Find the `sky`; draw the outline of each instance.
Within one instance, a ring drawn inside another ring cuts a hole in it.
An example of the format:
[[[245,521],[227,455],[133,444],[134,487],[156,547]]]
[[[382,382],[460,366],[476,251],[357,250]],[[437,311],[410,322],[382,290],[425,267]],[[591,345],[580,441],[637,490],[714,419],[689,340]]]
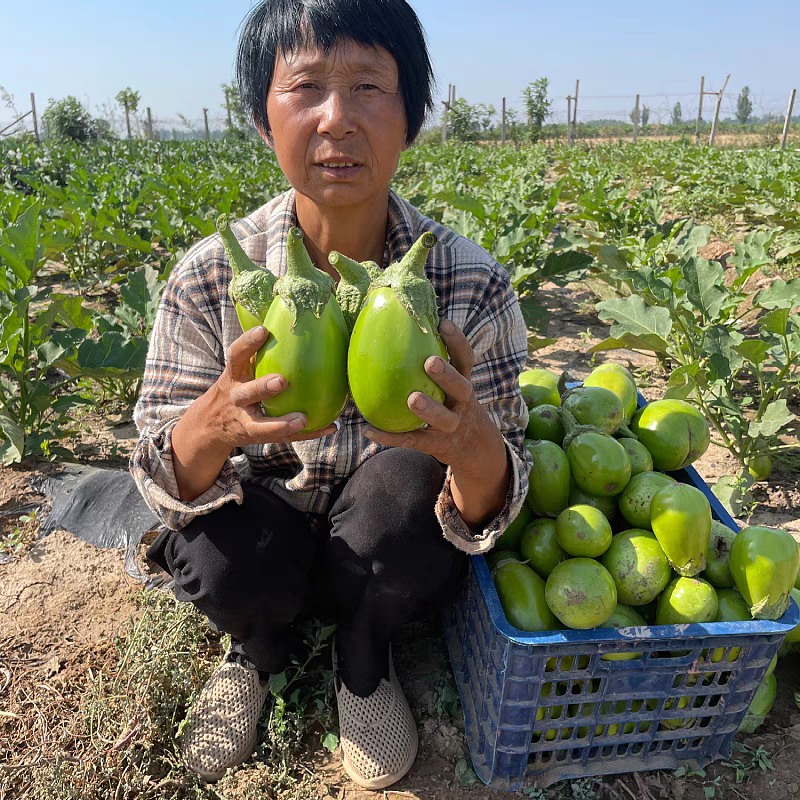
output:
[[[622,118],[633,106],[636,92],[652,110],[651,121],[666,117],[674,102],[681,101],[684,119],[696,116],[700,76],[705,76],[707,90],[719,90],[730,72],[722,115],[733,113],[740,88],[750,86],[755,109],[784,113],[790,89],[800,84],[800,0],[673,0],[661,3],[624,0],[553,2],[526,0],[410,0],[428,36],[437,82],[437,110],[450,82],[468,102],[492,104],[499,110],[504,95],[509,107],[521,108],[521,90],[539,77],[549,78],[555,120],[566,116],[566,95],[574,93],[576,79],[580,80],[579,119]],[[13,96],[21,113],[29,109],[29,94],[34,91],[39,114],[50,99],[74,95],[95,114],[127,85],[141,92],[140,107],[150,106],[156,124],[180,126],[179,114],[198,122],[207,106],[212,125],[221,124],[223,96],[220,84],[231,80],[240,24],[253,4],[250,0],[146,0],[98,3],[94,0],[39,0],[32,4],[0,0],[0,84]],[[13,120],[15,114],[0,103],[0,123]],[[715,98],[704,99],[704,117],[709,120]]]

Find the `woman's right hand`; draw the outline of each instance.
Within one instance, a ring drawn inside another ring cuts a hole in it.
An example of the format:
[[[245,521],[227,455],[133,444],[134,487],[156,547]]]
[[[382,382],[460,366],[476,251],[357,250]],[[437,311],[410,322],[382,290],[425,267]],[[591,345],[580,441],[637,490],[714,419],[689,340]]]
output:
[[[268,333],[262,325],[243,334],[230,347],[223,373],[205,393],[192,402],[174,428],[172,434],[173,466],[181,500],[192,502],[212,486],[233,449],[255,444],[284,443],[320,438],[337,430],[333,423],[322,430],[300,433],[307,423],[306,415],[297,412],[278,417],[267,417],[262,412],[261,401],[278,394],[288,388],[285,376],[271,374],[252,380],[251,359],[267,339]]]
[[[287,388],[286,378],[278,374],[269,374],[252,380],[251,364],[252,358],[266,341],[269,334],[262,325],[245,333],[233,342],[229,350],[225,370],[208,392],[212,394],[210,422],[212,426],[210,433],[213,439],[232,448],[255,444],[282,443],[315,439],[336,432],[336,426],[332,424],[321,430],[299,433],[307,424],[307,417],[299,411],[277,417],[266,416],[262,410],[261,401],[279,394]]]

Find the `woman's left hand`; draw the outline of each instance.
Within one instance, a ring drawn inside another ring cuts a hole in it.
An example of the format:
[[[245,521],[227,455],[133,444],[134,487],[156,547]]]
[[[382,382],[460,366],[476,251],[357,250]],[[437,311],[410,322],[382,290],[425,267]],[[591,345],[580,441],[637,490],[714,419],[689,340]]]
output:
[[[470,378],[474,360],[473,350],[463,333],[450,320],[442,320],[439,325],[439,332],[446,346],[450,359],[450,363],[435,355],[425,361],[424,368],[429,377],[444,390],[446,397],[443,404],[420,392],[413,392],[407,399],[408,407],[429,427],[405,433],[390,433],[368,426],[364,434],[367,438],[380,444],[413,449],[423,452],[454,468],[474,464],[476,457],[480,457],[482,443],[487,441],[487,437],[501,438],[500,433],[479,404]]]

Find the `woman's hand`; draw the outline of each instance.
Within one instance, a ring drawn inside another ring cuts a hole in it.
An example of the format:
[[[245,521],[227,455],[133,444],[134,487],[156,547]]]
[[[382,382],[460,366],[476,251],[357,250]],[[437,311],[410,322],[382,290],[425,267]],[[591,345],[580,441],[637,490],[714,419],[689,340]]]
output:
[[[267,330],[261,326],[242,334],[230,347],[224,371],[213,385],[192,403],[173,429],[172,438],[174,470],[181,499],[191,502],[204,493],[215,481],[232,449],[257,444],[294,442],[319,438],[336,431],[335,424],[318,431],[300,433],[307,423],[305,415],[298,412],[278,417],[265,417],[261,409],[261,401],[277,395],[288,387],[284,376],[273,374],[252,380],[251,359],[268,338]]]
[[[278,374],[270,374],[252,380],[251,360],[267,339],[268,333],[262,325],[242,334],[230,347],[225,370],[209,391],[213,398],[209,408],[210,416],[205,426],[210,439],[227,447],[229,452],[232,448],[256,444],[281,443],[316,439],[334,432],[337,428],[333,424],[319,431],[299,433],[307,424],[306,416],[299,411],[278,417],[266,417],[262,411],[261,402],[279,394],[287,388],[286,378]]]
[[[388,433],[369,426],[364,433],[367,438],[380,444],[419,450],[452,467],[453,475],[453,495],[462,517],[469,526],[479,527],[503,509],[510,479],[510,470],[504,441],[499,430],[480,405],[471,382],[474,353],[464,334],[450,320],[441,320],[439,332],[447,348],[450,359],[449,364],[437,356],[429,357],[424,364],[425,372],[444,390],[446,397],[443,404],[420,392],[414,392],[407,398],[408,406],[429,427],[405,433]]]

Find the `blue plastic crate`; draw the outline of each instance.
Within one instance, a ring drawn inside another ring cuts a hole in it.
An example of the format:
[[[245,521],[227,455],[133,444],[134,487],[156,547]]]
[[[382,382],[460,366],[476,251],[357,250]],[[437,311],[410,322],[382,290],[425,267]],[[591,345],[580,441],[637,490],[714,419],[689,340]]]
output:
[[[498,789],[518,790],[528,783],[544,787],[565,779],[686,766],[697,770],[714,760],[727,758],[737,729],[786,633],[799,622],[800,614],[794,601],[780,620],[642,627],[624,629],[566,630],[531,634],[517,630],[507,622],[483,555],[473,557],[460,598],[444,613],[445,636],[465,718],[466,737],[476,774],[487,784]],[[692,467],[671,474],[680,481],[694,485],[707,495],[715,518],[737,530],[737,526]],[[637,658],[619,661],[604,660],[604,654],[637,652]],[[722,660],[712,661],[713,650],[722,648]]]

